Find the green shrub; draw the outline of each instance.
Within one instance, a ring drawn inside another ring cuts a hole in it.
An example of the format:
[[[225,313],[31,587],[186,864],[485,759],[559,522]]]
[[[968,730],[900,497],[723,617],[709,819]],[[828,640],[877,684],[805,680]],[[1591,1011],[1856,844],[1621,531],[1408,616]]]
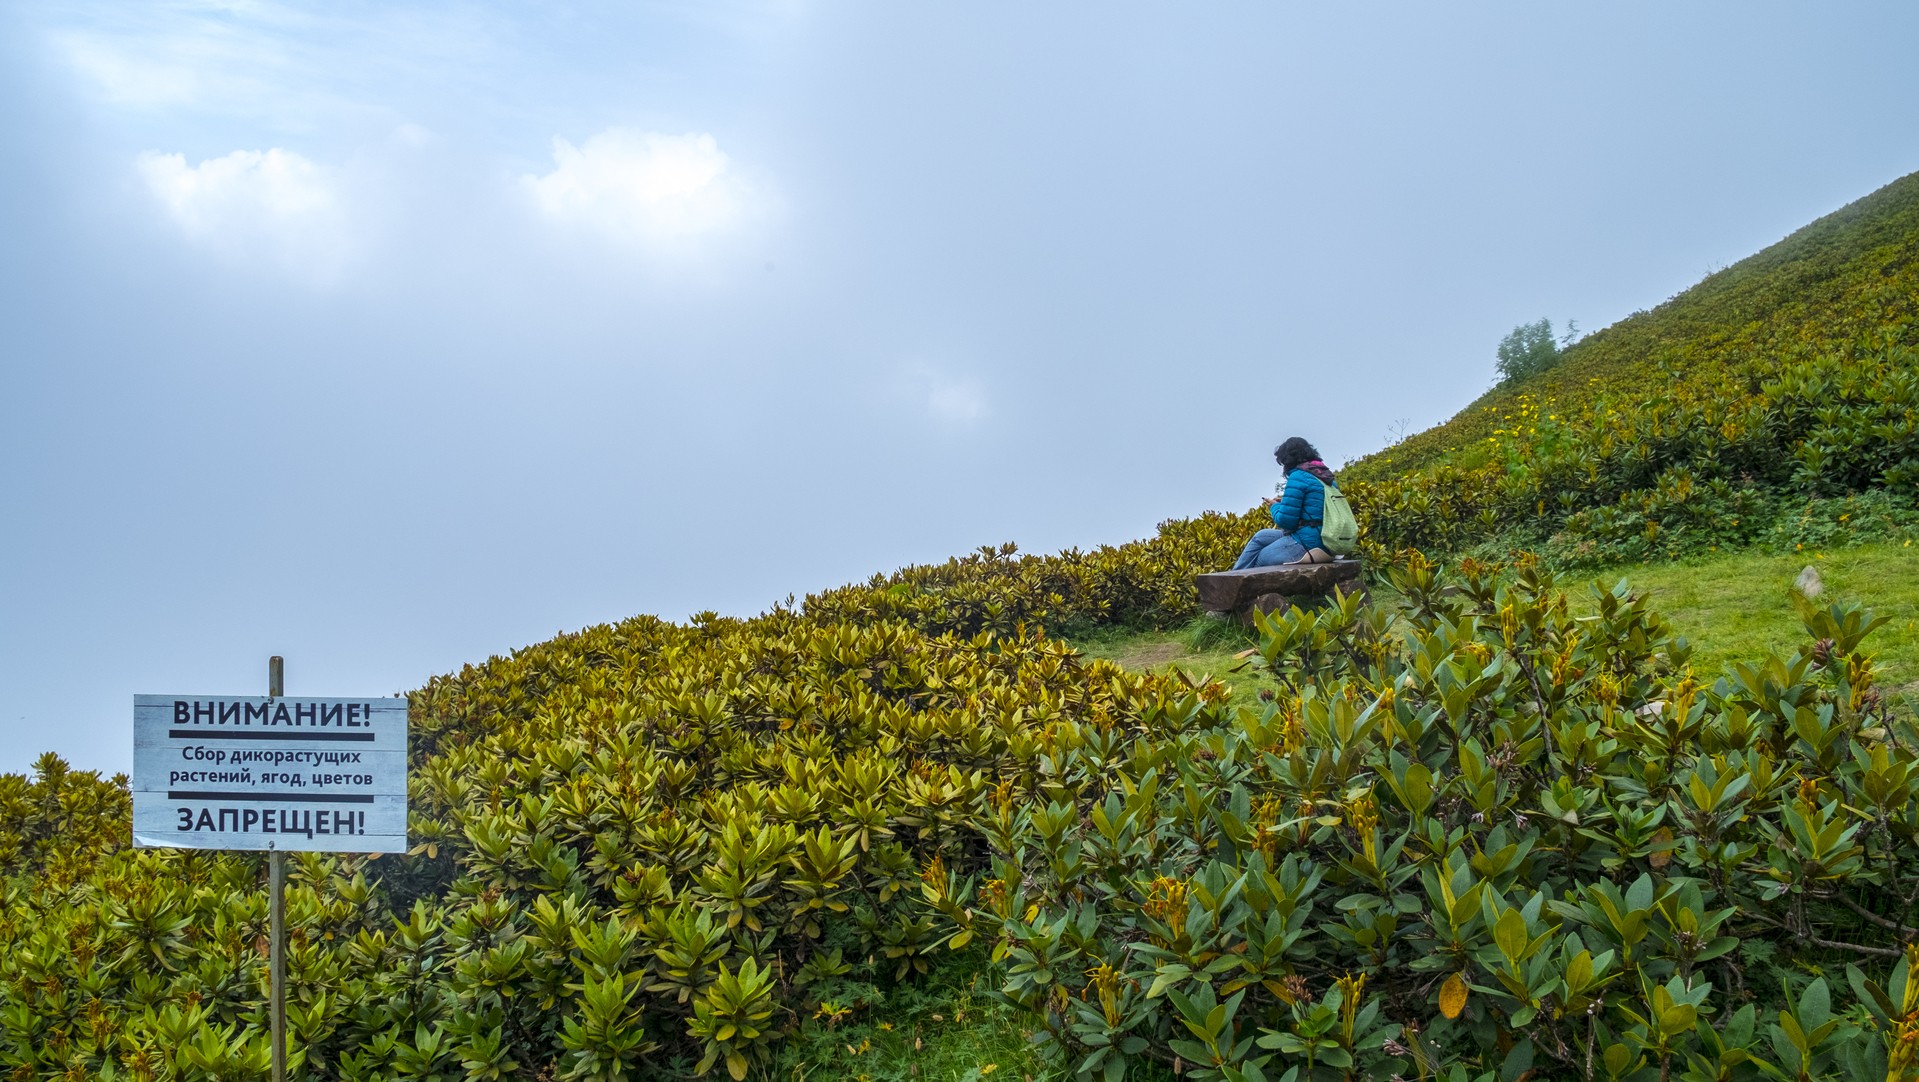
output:
[[[1460,454],[1483,443],[1499,429],[1511,430],[1523,403],[1538,405],[1537,416],[1579,417],[1596,392],[1627,408],[1668,395],[1690,383],[1722,396],[1738,388],[1754,391],[1763,373],[1755,368],[1822,355],[1851,355],[1863,352],[1861,343],[1919,346],[1919,174],[1915,172],[1803,228],[1778,243],[1706,279],[1650,311],[1636,313],[1567,347],[1560,363],[1536,380],[1490,392],[1449,421],[1348,466],[1352,480],[1379,480],[1450,469]],[[1583,429],[1596,437],[1606,430],[1594,424]]]
[[[1575,617],[1536,562],[1505,578],[1467,563],[1454,583],[1410,553],[1393,570],[1406,612],[1349,603],[1294,611],[1261,627],[1270,701],[1233,707],[1220,687],[1127,673],[1030,632],[931,633],[892,621],[855,626],[783,609],[752,620],[636,621],[569,635],[436,681],[413,696],[412,857],[295,856],[289,896],[291,1023],[302,1078],[624,1078],[767,1071],[803,1024],[890,999],[953,951],[991,945],[1003,993],[1079,1074],[1111,1078],[1152,1065],[1208,1077],[1367,1077],[1380,1072],[1580,1073],[1589,1053],[1604,1077],[1756,1077],[1729,1035],[1751,1034],[1751,1055],[1796,1077],[1884,1075],[1912,1052],[1901,941],[1919,933],[1913,896],[1919,733],[1881,697],[1863,641],[1873,621],[1845,606],[1810,615],[1811,646],[1706,681],[1655,613],[1623,592],[1600,595],[1594,617]],[[36,779],[0,779],[0,842],[13,855],[0,882],[0,1066],[8,1077],[255,1078],[265,1050],[262,860],[253,855],[126,850],[126,787],[43,760]],[[952,567],[904,580],[976,599],[1056,572],[1043,561],[980,560],[972,582]],[[885,582],[838,596],[853,607],[900,599]],[[913,610],[931,624],[956,617],[937,606]]]
[[[951,933],[994,939],[1008,999],[1025,1007],[1087,1077],[1120,1078],[1141,1059],[1178,1060],[1192,1078],[1247,1080],[1467,1076],[1644,1079],[1907,1078],[1919,1047],[1919,958],[1901,946],[1919,935],[1918,733],[1881,698],[1863,642],[1877,622],[1852,606],[1812,612],[1801,652],[1738,666],[1708,685],[1657,615],[1623,589],[1599,595],[1596,618],[1577,618],[1536,561],[1503,578],[1471,564],[1452,583],[1415,559],[1394,575],[1412,610],[1402,618],[1350,604],[1262,621],[1262,654],[1280,693],[1259,707],[1206,711],[1173,731],[1079,725],[1056,733],[1048,772],[1020,779],[1030,796],[996,793],[988,827],[992,864],[974,877],[945,868],[922,887]]]
[[[308,1078],[652,1078],[664,1073],[746,1075],[770,1063],[778,1042],[821,1006],[814,986],[857,979],[881,988],[919,979],[950,944],[918,893],[927,866],[976,864],[989,789],[1040,769],[1055,730],[1078,723],[1175,727],[1225,693],[1083,660],[1066,645],[1028,633],[927,634],[899,624],[820,624],[783,609],[751,621],[704,618],[685,628],[646,618],[565,636],[435,681],[412,695],[411,857],[294,856],[288,897],[290,1026]],[[79,1077],[202,1080],[248,1077],[265,1051],[262,860],[258,855],[129,850],[125,780],[73,774],[49,757],[35,779],[0,778],[0,845],[11,855],[0,880],[0,1078]]]
[[[1919,175],[1914,173],[1646,312],[1569,345],[1549,369],[1491,392],[1448,422],[1344,467],[1341,479],[1375,542],[1434,553],[1462,553],[1505,537],[1527,540],[1564,533],[1555,557],[1591,564],[1614,548],[1635,558],[1709,551],[1716,545],[1771,543],[1776,522],[1740,517],[1741,528],[1699,529],[1657,492],[1664,479],[1681,471],[1700,485],[1756,490],[1769,508],[1881,490],[1910,496],[1919,487]]]
[[[1919,497],[1910,492],[1871,490],[1840,498],[1815,498],[1785,504],[1775,516],[1760,540],[1766,547],[1779,551],[1810,550],[1845,547],[1877,541],[1900,540],[1919,534]]]
[[[1462,551],[1502,536],[1554,536],[1553,558],[1572,565],[1646,559],[1748,544],[1773,534],[1788,507],[1882,491],[1909,500],[1919,470],[1919,349],[1871,344],[1855,353],[1752,366],[1750,384],[1686,383],[1630,406],[1600,393],[1563,416],[1522,395],[1507,423],[1486,438],[1484,463],[1476,468],[1420,471],[1389,479],[1349,481],[1346,485],[1369,537],[1379,544],[1437,553]],[[1896,527],[1901,512],[1887,506]]]

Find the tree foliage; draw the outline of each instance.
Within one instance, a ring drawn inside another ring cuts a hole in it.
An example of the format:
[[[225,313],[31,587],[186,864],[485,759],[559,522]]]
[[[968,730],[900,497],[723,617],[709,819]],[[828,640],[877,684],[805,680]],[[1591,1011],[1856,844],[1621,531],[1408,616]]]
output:
[[[1518,325],[1501,340],[1496,349],[1496,368],[1502,385],[1518,382],[1545,372],[1560,360],[1560,346],[1549,319],[1542,318],[1536,322]]]

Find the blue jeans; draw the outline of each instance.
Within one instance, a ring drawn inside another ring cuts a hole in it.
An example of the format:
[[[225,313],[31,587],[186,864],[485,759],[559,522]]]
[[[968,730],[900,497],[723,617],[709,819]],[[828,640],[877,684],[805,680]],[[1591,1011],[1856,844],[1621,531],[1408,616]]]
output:
[[[1237,570],[1255,567],[1266,567],[1295,562],[1305,557],[1307,549],[1287,531],[1274,528],[1258,530],[1247,542],[1232,569]]]

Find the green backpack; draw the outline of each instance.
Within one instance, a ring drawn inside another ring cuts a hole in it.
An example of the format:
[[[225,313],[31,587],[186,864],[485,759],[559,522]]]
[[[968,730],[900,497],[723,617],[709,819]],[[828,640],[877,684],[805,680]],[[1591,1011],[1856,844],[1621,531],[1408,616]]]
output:
[[[1336,556],[1350,556],[1355,550],[1359,531],[1357,521],[1345,496],[1333,485],[1327,484],[1325,488],[1321,529],[1321,547]]]

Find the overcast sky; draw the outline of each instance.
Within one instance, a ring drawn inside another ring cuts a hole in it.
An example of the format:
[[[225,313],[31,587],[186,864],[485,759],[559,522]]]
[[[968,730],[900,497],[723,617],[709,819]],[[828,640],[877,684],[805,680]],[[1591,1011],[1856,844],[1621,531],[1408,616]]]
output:
[[[1919,4],[963,4],[715,2],[514,5],[124,1],[0,6],[0,772],[53,749],[81,768],[127,769],[134,693],[262,691],[266,656],[286,654],[291,694],[382,695],[564,631],[634,614],[756,613],[780,599],[1009,540],[1035,552],[1132,540],[1169,517],[1250,506],[1274,481],[1270,447],[1301,432],[1337,463],[1448,417],[1489,385],[1497,339],[1540,315],[1597,329],[1919,166]]]

